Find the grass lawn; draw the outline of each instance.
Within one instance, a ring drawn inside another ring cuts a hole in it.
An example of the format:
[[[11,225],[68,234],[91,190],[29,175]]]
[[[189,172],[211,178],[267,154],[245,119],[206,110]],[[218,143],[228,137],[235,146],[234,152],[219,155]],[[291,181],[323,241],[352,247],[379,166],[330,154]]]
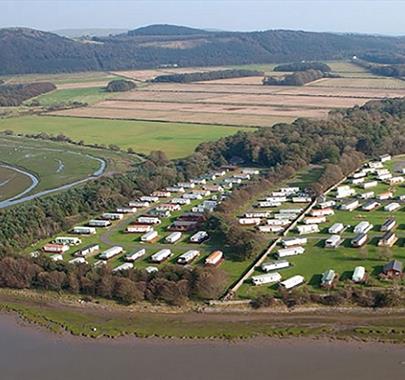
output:
[[[17,133],[27,134],[44,132],[55,135],[62,133],[76,141],[82,140],[86,143],[97,144],[115,144],[124,149],[131,147],[138,152],[147,154],[154,150],[162,150],[171,158],[177,158],[186,156],[192,153],[198,144],[208,141],[214,141],[242,130],[245,128],[179,123],[153,122],[98,119],[40,116],[27,116],[27,117],[0,119],[0,131],[9,129]]]

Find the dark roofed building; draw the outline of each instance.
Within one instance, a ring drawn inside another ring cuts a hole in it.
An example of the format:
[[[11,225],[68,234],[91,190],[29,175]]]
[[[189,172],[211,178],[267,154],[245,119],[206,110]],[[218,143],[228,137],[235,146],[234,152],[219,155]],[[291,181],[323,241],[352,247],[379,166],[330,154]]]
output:
[[[383,273],[390,278],[397,277],[401,276],[403,272],[403,266],[401,262],[397,260],[393,260],[383,266]]]

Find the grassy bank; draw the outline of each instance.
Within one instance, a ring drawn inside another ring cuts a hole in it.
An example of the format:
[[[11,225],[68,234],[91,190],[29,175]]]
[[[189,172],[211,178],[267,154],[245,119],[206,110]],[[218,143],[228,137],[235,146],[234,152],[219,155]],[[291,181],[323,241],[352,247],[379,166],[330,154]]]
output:
[[[115,337],[127,335],[142,337],[167,337],[209,339],[213,338],[226,339],[245,339],[258,336],[269,337],[321,337],[343,339],[354,339],[401,343],[405,342],[405,311],[401,310],[385,312],[374,312],[366,309],[360,310],[356,309],[343,311],[319,308],[316,313],[312,310],[256,312],[252,311],[228,311],[222,308],[206,311],[195,312],[196,308],[203,305],[193,305],[183,309],[174,309],[162,306],[140,305],[129,307],[118,305],[105,301],[86,303],[80,302],[78,298],[48,293],[2,290],[0,292],[0,311],[14,312],[27,322],[31,322],[57,333],[66,332],[78,336],[95,337]]]

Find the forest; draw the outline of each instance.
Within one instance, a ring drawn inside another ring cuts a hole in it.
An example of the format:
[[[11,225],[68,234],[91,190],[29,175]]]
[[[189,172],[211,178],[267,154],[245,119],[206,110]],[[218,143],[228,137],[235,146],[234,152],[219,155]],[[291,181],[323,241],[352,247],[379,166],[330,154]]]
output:
[[[113,80],[108,83],[106,87],[106,91],[109,92],[122,92],[129,91],[135,88],[136,88],[136,86],[134,82],[127,80],[120,79],[118,80]]]
[[[266,76],[263,80],[263,85],[288,86],[302,86],[313,81],[326,77],[325,73],[319,70],[309,69],[310,70],[300,71],[288,75],[282,76]]]
[[[323,60],[344,59],[374,51],[380,54],[405,54],[405,40],[401,37],[396,38],[392,37],[323,33],[281,30],[272,30],[261,32],[216,32],[166,25],[152,25],[123,34],[101,38],[93,38],[95,43],[83,43],[59,36],[53,33],[23,28],[8,28],[0,29],[0,74],[73,72],[77,71],[104,70],[112,70],[174,66],[180,67],[251,64],[256,63],[297,62],[304,60]]]
[[[187,83],[199,81],[206,81],[213,80],[234,78],[254,76],[262,76],[265,74],[262,72],[253,70],[237,69],[232,69],[228,70],[219,70],[215,71],[199,72],[179,74],[174,74],[162,75],[158,76],[152,80],[152,82],[161,83],[161,82],[168,83],[172,82],[175,83]]]
[[[0,84],[0,107],[18,106],[22,104],[24,101],[42,94],[52,91],[56,89],[55,85],[49,82],[37,82],[39,83],[16,84]]]
[[[280,72],[290,72],[305,71],[311,69],[320,71],[324,72],[328,72],[332,71],[330,67],[326,64],[321,62],[308,62],[302,61],[304,62],[297,62],[278,65],[274,67],[273,71]]]
[[[368,55],[367,57],[372,61],[357,58],[352,60],[353,63],[358,65],[366,69],[372,73],[377,75],[391,77],[401,77],[405,76],[405,63],[396,63],[402,61],[397,55],[397,58],[392,57],[392,60],[387,56],[372,56]],[[377,61],[380,60],[384,62],[388,62],[393,61],[394,63],[383,64]]]

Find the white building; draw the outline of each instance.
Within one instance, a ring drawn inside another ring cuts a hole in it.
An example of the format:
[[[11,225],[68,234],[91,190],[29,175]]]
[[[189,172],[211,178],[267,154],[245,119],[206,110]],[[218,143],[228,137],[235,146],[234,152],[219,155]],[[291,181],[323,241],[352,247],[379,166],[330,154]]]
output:
[[[148,224],[131,224],[126,227],[126,232],[129,233],[145,233],[151,231],[153,231],[153,226]]]
[[[366,272],[365,268],[362,266],[357,266],[354,270],[352,277],[352,281],[358,283],[362,282],[365,280]]]
[[[113,269],[112,272],[120,272],[129,270],[133,269],[134,265],[132,263],[126,262]]]
[[[286,229],[282,226],[272,225],[265,225],[263,226],[258,226],[258,230],[263,233],[279,233],[284,231]]]
[[[89,226],[94,227],[107,227],[111,225],[111,221],[109,220],[91,219],[88,223]]]
[[[304,283],[305,280],[303,276],[299,275],[295,275],[295,276],[281,282],[280,281],[280,286],[285,289],[288,290],[300,285]]]
[[[289,262],[286,260],[277,260],[279,261],[275,261],[264,263],[261,265],[261,269],[265,272],[270,272],[270,271],[282,269],[287,268],[290,266]]]
[[[191,263],[194,260],[198,257],[200,256],[200,252],[197,250],[190,250],[186,252],[178,257],[177,262],[179,264],[183,264],[183,265]]]
[[[133,262],[142,257],[146,254],[146,250],[145,249],[141,249],[134,252],[129,253],[124,257],[125,261]]]
[[[144,216],[140,216],[137,220],[138,223],[145,224],[150,224],[152,225],[161,224],[161,220],[159,218],[155,217]]]
[[[316,224],[310,224],[306,225],[298,225],[296,228],[298,232],[301,236],[303,234],[318,233],[319,231],[319,226]]]
[[[340,235],[331,235],[325,242],[325,247],[328,248],[335,248],[339,247],[344,240]]]
[[[369,189],[377,186],[378,184],[378,182],[376,181],[368,181],[370,182],[366,182],[362,184],[363,189]]]
[[[102,216],[103,219],[110,220],[122,220],[124,216],[122,213],[103,213]]]
[[[239,219],[239,223],[240,225],[249,226],[256,226],[260,224],[261,223],[261,219],[259,218],[241,218]]]
[[[304,253],[306,249],[300,246],[294,246],[292,247],[279,249],[276,254],[276,255],[278,258],[282,258],[292,256],[300,255]]]
[[[93,227],[79,226],[75,226],[72,231],[73,233],[78,234],[96,234],[96,229]]]
[[[173,232],[166,237],[165,240],[167,243],[172,244],[176,243],[177,242],[181,239],[183,233],[175,231],[177,232]]]
[[[345,226],[341,223],[334,223],[328,230],[328,232],[331,234],[338,234],[343,231],[344,227]]]
[[[193,234],[190,238],[190,242],[193,243],[197,243],[197,244],[201,243],[208,238],[208,233],[205,231],[198,231],[197,233]]]
[[[291,247],[297,245],[303,245],[307,244],[308,240],[307,238],[301,237],[293,237],[291,238],[286,238],[282,240],[281,239],[281,244],[286,248]]]
[[[172,256],[172,253],[170,249],[163,249],[159,251],[151,256],[151,258],[150,258],[152,262],[160,263]]]
[[[379,207],[380,205],[381,204],[375,201],[371,200],[367,202],[362,206],[362,210],[367,211],[371,211]]]
[[[326,221],[326,217],[322,216],[318,216],[320,217],[307,217],[303,219],[304,224],[318,224],[325,223]]]
[[[141,236],[141,241],[144,242],[148,242],[148,243],[153,241],[154,240],[158,237],[158,232],[153,230],[151,231],[150,231]]]
[[[311,216],[329,216],[334,215],[334,210],[330,208],[326,208],[322,209],[312,209],[310,213]]]
[[[347,211],[353,211],[360,206],[360,202],[356,199],[355,200],[351,200],[342,204],[341,207],[342,210]]]
[[[401,206],[399,203],[393,202],[391,203],[390,203],[384,207],[384,210],[389,212],[393,212],[399,210]]]
[[[257,286],[258,285],[260,285],[272,283],[277,283],[281,281],[281,275],[277,272],[271,272],[273,273],[269,273],[255,276],[252,277],[252,283]]]
[[[370,231],[373,227],[374,226],[367,221],[363,221],[359,223],[354,227],[354,228],[353,232],[357,234],[363,233],[365,234]]]
[[[223,252],[218,250],[213,252],[205,259],[205,264],[207,265],[214,266],[218,265],[223,259]]]
[[[123,247],[119,246],[114,246],[102,252],[99,256],[100,259],[103,260],[107,260],[112,258],[120,254],[124,251]]]
[[[72,246],[81,244],[82,240],[76,237],[57,237],[54,239],[54,243],[57,244],[64,244]]]
[[[363,199],[370,199],[374,197],[375,195],[376,194],[372,191],[368,192],[366,192],[361,194],[360,197]]]

